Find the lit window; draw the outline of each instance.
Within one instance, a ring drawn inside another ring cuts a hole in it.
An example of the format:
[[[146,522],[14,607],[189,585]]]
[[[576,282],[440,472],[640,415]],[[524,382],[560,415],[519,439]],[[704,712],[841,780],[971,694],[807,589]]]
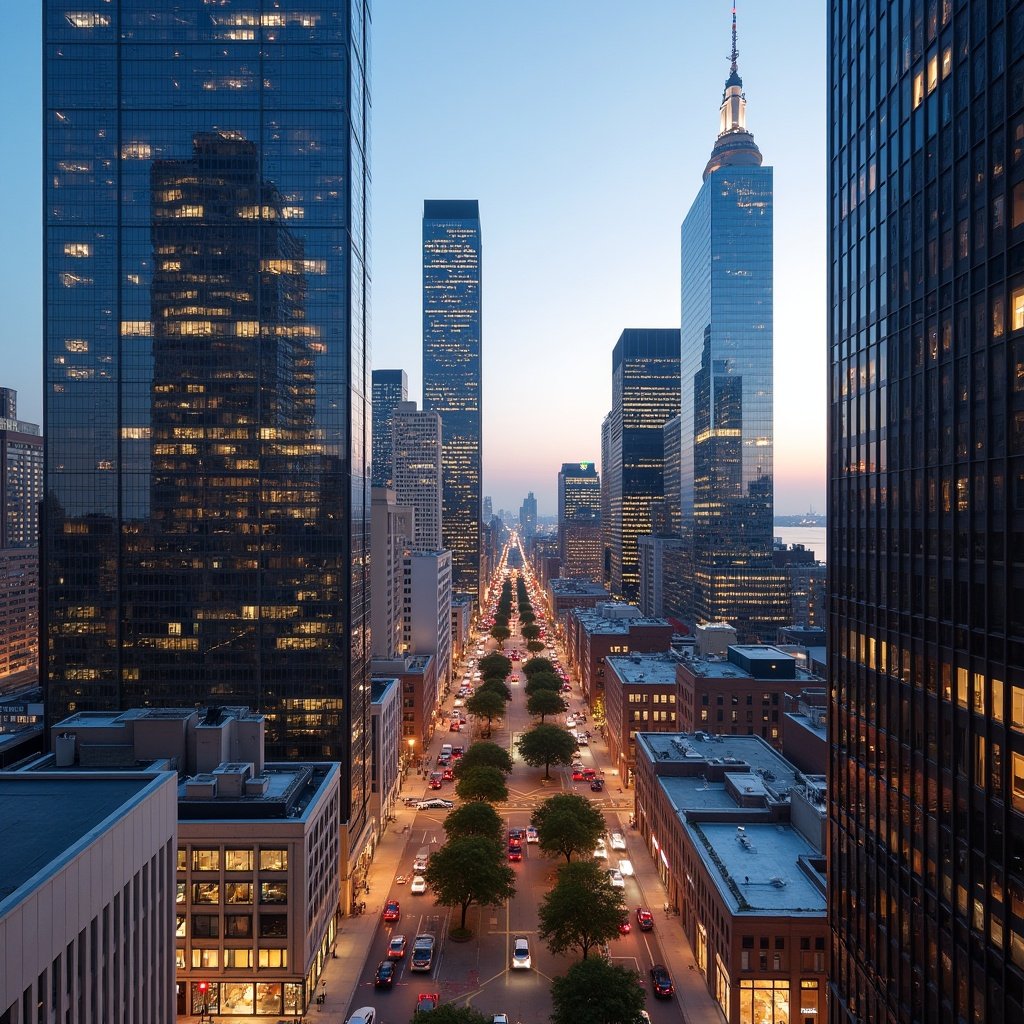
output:
[[[1024,287],[1020,287],[1013,290],[1011,301],[1012,318],[1013,330],[1019,330],[1024,328]]]
[[[924,95],[924,73],[920,72],[913,78],[913,101],[912,103],[913,109],[917,109],[922,103]]]
[[[65,243],[63,249],[64,255],[76,258],[89,258],[92,254],[91,245],[87,243]]]
[[[76,28],[83,29],[90,29],[98,27],[106,27],[110,25],[111,21],[110,16],[104,14],[89,12],[68,12],[65,16],[70,25]]]

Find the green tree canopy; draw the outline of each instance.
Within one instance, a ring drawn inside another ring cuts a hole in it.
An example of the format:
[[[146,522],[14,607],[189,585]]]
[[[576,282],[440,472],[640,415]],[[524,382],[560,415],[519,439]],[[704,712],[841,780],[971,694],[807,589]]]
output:
[[[555,670],[553,663],[548,659],[544,657],[534,657],[523,663],[523,672],[529,678],[538,673],[543,672],[553,674]]]
[[[536,673],[528,679],[525,689],[527,696],[531,696],[540,690],[546,690],[557,693],[561,691],[562,680],[557,676],[552,673],[540,672],[542,673]]]
[[[477,741],[470,745],[462,757],[456,764],[454,773],[457,778],[464,772],[474,767],[489,766],[497,768],[505,774],[511,773],[513,766],[512,758],[508,750],[498,744],[487,741]]]
[[[646,992],[636,972],[628,968],[616,966],[602,956],[591,959],[585,959],[573,965],[564,976],[558,976],[553,979],[551,987],[553,1010],[550,1024],[627,1024],[638,1021],[646,1000]]]
[[[508,801],[508,791],[504,775],[500,769],[490,766],[476,766],[461,772],[456,784],[456,793],[461,800],[470,801],[486,801],[490,803],[502,803]]]
[[[512,663],[510,659],[504,655],[498,652],[492,652],[481,658],[478,663],[477,667],[483,676],[495,674],[500,674],[503,678],[508,676],[511,672],[512,668]]]
[[[520,608],[519,615],[520,623],[524,625],[533,624],[536,620],[536,616],[532,609],[525,609]]]
[[[491,731],[493,719],[501,716],[505,708],[505,700],[501,695],[487,688],[480,688],[477,692],[468,698],[465,705],[466,709],[470,715],[487,720],[487,733]]]
[[[419,1013],[414,1012],[414,1024],[460,1024],[491,1024],[492,1017],[489,1015],[485,1016],[473,1007],[466,1005],[457,1005],[453,1003],[441,1003],[429,1012]]]
[[[497,624],[491,627],[490,636],[501,644],[511,636],[511,632],[507,625],[497,625]]]
[[[465,930],[468,908],[475,903],[483,905],[498,904],[512,898],[515,893],[515,874],[507,863],[500,848],[487,838],[479,836],[467,836],[450,839],[431,857],[425,876],[438,904],[449,907],[462,907],[461,928]]]
[[[574,854],[590,859],[598,841],[606,826],[603,814],[591,801],[576,793],[561,793],[548,798],[532,813],[531,822],[537,829],[540,849],[551,855],[564,856],[568,864]]]
[[[542,724],[546,716],[563,713],[567,708],[567,704],[557,691],[545,688],[540,688],[528,695],[527,710],[530,715],[540,716]]]
[[[504,823],[491,804],[483,801],[466,802],[449,812],[443,823],[448,840],[459,837],[475,836],[492,839],[500,847],[504,831]]]
[[[592,861],[581,860],[564,865],[559,869],[557,882],[544,897],[538,909],[539,935],[556,955],[571,949],[579,949],[586,960],[590,949],[615,937],[626,912],[623,892],[611,885],[606,870]]]
[[[522,626],[520,630],[521,634],[526,640],[537,639],[540,634],[540,627],[535,624],[531,623]]]
[[[535,654],[543,650],[546,644],[538,640],[531,640],[526,643],[526,648],[530,653]]]
[[[551,724],[543,723],[535,726],[520,736],[517,746],[521,757],[529,766],[545,768],[545,778],[550,778],[549,769],[551,764],[571,765],[577,745],[576,741],[563,727]]]
[[[478,693],[485,689],[499,694],[504,701],[508,702],[512,700],[512,694],[510,689],[501,677],[494,676],[490,676],[485,678],[476,691]]]

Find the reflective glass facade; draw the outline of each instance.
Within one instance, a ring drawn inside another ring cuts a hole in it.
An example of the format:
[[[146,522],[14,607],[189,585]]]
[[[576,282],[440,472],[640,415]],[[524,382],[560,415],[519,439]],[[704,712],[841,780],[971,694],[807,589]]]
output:
[[[423,409],[441,414],[443,433],[443,524],[444,546],[453,552],[453,593],[478,596],[480,581],[480,534],[482,454],[482,340],[481,275],[482,245],[478,201],[429,201],[424,202],[423,233]]]
[[[1024,1012],[1024,4],[986,0],[829,0],[829,538],[830,825],[831,1015],[835,1022],[1013,1021]]]
[[[398,404],[408,400],[408,385],[406,371],[399,369],[378,369],[372,371],[372,483],[373,487],[393,487],[393,453],[392,418]]]
[[[341,760],[350,779],[342,807],[354,830],[360,826],[369,783],[368,575],[369,511],[368,188],[368,6],[361,0],[211,3],[200,0],[47,0],[44,4],[46,505],[43,525],[47,711],[52,722],[75,710],[223,702],[249,705],[266,713],[268,757]]]
[[[663,497],[663,426],[679,410],[679,375],[680,333],[674,329],[625,329],[612,352],[613,405],[608,423],[607,462],[602,468],[608,491],[608,526],[605,532],[610,550],[610,585],[613,595],[635,602],[639,597],[640,582],[637,537],[651,532],[651,503]]]
[[[745,127],[740,82],[734,66],[723,100],[722,129],[701,188],[682,225],[680,514],[683,525],[692,526],[694,578],[694,618],[699,622],[729,620],[746,635],[762,626],[747,621],[752,612],[759,618],[760,599],[733,601],[755,582],[760,571],[771,567],[773,530],[773,170],[761,165],[761,156]],[[764,623],[775,621],[773,613],[766,608]],[[786,596],[781,593],[770,603],[782,605]]]
[[[596,465],[592,462],[562,463],[557,480],[559,551],[562,576],[584,575],[596,581],[600,579],[600,532],[601,484]],[[569,530],[571,523],[578,523],[578,528]]]

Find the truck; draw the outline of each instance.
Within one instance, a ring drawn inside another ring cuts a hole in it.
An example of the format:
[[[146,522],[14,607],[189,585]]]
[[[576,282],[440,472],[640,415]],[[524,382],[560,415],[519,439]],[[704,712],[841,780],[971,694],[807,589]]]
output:
[[[435,943],[435,937],[433,933],[423,933],[415,936],[410,968],[413,971],[429,972],[431,970]]]

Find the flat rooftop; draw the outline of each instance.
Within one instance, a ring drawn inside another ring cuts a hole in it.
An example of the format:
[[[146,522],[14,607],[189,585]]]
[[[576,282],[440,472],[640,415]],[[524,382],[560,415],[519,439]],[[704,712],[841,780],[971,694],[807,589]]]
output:
[[[338,766],[331,763],[301,763],[283,762],[265,764],[262,774],[255,777],[266,782],[265,792],[231,796],[217,796],[209,799],[193,796],[186,797],[187,784],[213,779],[216,773],[205,773],[178,780],[179,820],[206,820],[287,819],[302,820],[333,774],[338,774]]]
[[[824,742],[828,741],[827,725],[819,716],[810,715],[803,711],[785,712],[783,716]]]
[[[741,826],[742,832],[735,824],[712,822],[684,822],[684,826],[696,840],[692,846],[701,855],[706,868],[734,913],[752,913],[821,916],[826,913],[826,898],[799,864],[799,858],[819,859],[823,856],[789,823],[754,823]]]
[[[562,596],[591,596],[595,597],[608,596],[608,591],[604,586],[585,579],[573,577],[568,578],[558,577],[549,580],[548,585],[553,595],[557,597]]]
[[[394,677],[378,677],[371,677],[371,703],[382,703],[386,695],[391,687],[400,685],[400,681]]]
[[[0,905],[31,878],[48,868],[66,860],[71,849],[104,821],[123,809],[153,783],[153,777],[127,777],[123,779],[48,777],[31,773],[0,776],[0,849],[4,850],[0,863]]]
[[[795,669],[795,676],[788,678],[764,678],[754,677],[739,665],[721,658],[693,657],[682,660],[683,667],[699,678],[722,679],[748,679],[758,683],[786,683],[792,687],[794,683],[819,683],[821,678],[798,666]],[[790,655],[780,652],[788,660],[792,660]]]
[[[656,685],[675,684],[678,660],[671,655],[646,653],[635,655],[607,656],[605,660],[624,684],[634,685],[641,684]]]

